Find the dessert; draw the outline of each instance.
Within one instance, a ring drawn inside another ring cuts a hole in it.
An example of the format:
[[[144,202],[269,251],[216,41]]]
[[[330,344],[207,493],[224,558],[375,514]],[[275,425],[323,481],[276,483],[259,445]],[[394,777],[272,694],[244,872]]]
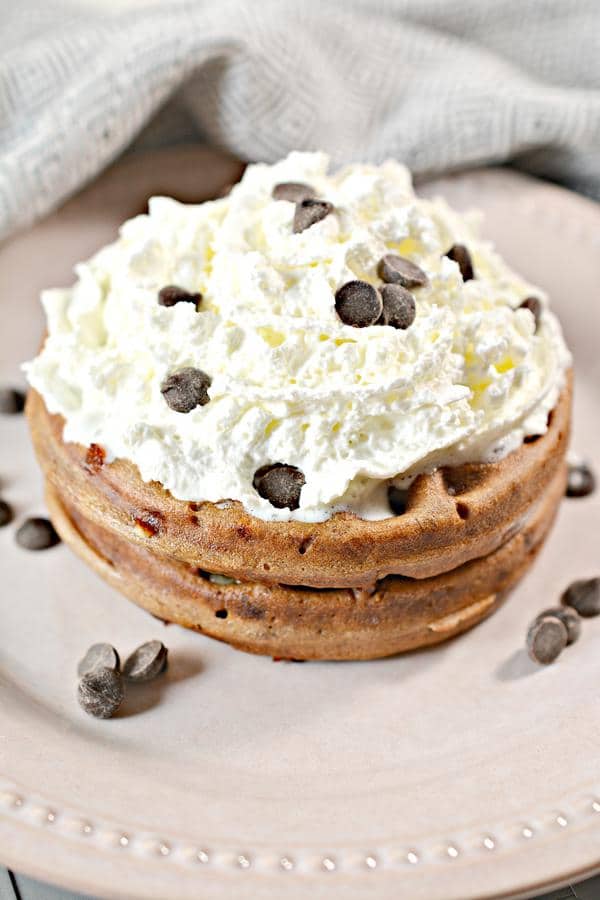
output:
[[[31,387],[28,410],[34,445],[45,475],[49,508],[58,533],[102,576],[149,611],[246,649],[281,657],[343,659],[376,657],[444,640],[489,615],[531,563],[552,522],[566,483],[565,457],[571,409],[570,356],[543,292],[513,274],[466,220],[441,202],[415,198],[407,171],[397,163],[349,167],[329,176],[324,154],[293,154],[273,166],[251,165],[228,196],[194,207],[155,197],[148,213],[124,224],[118,240],[78,267],[75,287],[43,293],[49,329],[40,355],[26,367]]]

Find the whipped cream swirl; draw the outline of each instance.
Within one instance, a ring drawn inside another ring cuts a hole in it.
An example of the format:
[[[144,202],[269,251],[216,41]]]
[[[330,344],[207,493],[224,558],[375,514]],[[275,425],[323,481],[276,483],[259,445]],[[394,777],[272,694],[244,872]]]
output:
[[[439,464],[497,460],[519,446],[526,434],[544,433],[570,361],[556,317],[548,310],[544,293],[521,279],[474,233],[468,219],[451,211],[443,201],[416,198],[407,169],[391,160],[380,166],[352,165],[328,176],[328,157],[319,153],[293,153],[276,165],[252,165],[226,198],[190,206],[159,196],[150,201],[149,212],[123,224],[118,240],[76,267],[77,282],[69,289],[45,291],[42,296],[49,333],[41,354],[26,366],[29,381],[43,396],[48,409],[65,417],[65,440],[103,446],[109,459],[125,458],[136,464],[144,481],[158,481],[178,499],[198,501],[239,500],[250,513],[264,519],[321,521],[339,510],[350,510],[371,519],[391,515],[385,493],[390,482],[400,485]],[[355,278],[380,286],[376,267],[385,253],[397,253],[419,264],[429,283],[414,290],[417,317],[407,330],[378,325],[356,328],[341,322],[333,298],[338,287]],[[305,475],[298,510],[276,509],[253,488],[254,472],[273,462],[297,467]],[[195,367],[210,375],[209,402],[185,414],[170,409],[160,390],[165,377],[186,367]],[[306,183],[335,210],[300,233],[293,233],[295,203],[271,197],[275,184],[289,181]],[[203,295],[201,304],[158,305],[158,290],[172,284]],[[445,255],[456,242],[469,247],[476,277],[464,283],[457,263]],[[538,331],[532,313],[519,305],[532,294],[543,302]]]

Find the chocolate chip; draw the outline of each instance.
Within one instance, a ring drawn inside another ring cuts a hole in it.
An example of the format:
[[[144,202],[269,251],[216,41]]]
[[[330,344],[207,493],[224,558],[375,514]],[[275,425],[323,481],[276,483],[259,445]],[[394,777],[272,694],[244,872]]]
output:
[[[345,324],[355,327],[367,327],[377,323],[383,311],[383,302],[380,293],[369,283],[358,280],[353,280],[340,287],[335,295],[335,307],[340,318]]]
[[[593,617],[600,614],[600,577],[577,580],[572,583],[563,594],[561,598],[561,602],[564,606],[571,607],[581,616],[585,618]]]
[[[214,199],[222,199],[227,197],[231,192],[234,186],[234,183],[226,183],[216,194]]]
[[[124,691],[122,679],[119,673],[112,668],[102,667],[83,675],[78,686],[78,700],[80,705],[89,715],[99,718],[106,719],[110,718],[117,712],[124,698]]]
[[[256,471],[253,481],[253,486],[260,496],[269,501],[275,508],[287,508],[294,511],[299,506],[301,491],[305,483],[305,476],[296,466],[279,463],[264,465]]]
[[[193,303],[197,308],[202,300],[202,293],[191,293],[181,287],[174,285],[169,285],[162,288],[158,294],[158,304],[165,307],[172,307],[181,302]]]
[[[143,682],[152,680],[164,671],[167,665],[168,650],[161,641],[151,640],[138,647],[126,660],[123,666],[123,675],[128,681]]]
[[[525,299],[518,308],[523,309],[527,309],[533,314],[535,325],[535,330],[537,331],[540,321],[542,310],[542,306],[541,301],[537,298],[532,296]]]
[[[408,490],[399,488],[391,484],[388,488],[388,502],[393,513],[398,516],[404,514],[406,511],[408,503]]]
[[[19,390],[11,388],[0,388],[0,413],[6,415],[18,414],[23,411],[25,403],[25,395]]]
[[[301,233],[326,217],[333,209],[333,205],[325,201],[309,198],[297,203],[294,216],[293,225],[293,233]]]
[[[4,500],[0,500],[0,527],[6,526],[8,524],[12,521],[14,515],[12,507]]]
[[[562,621],[555,616],[548,615],[534,621],[527,632],[527,649],[532,660],[545,666],[555,661],[567,644],[568,638],[567,629]]]
[[[25,520],[16,533],[16,541],[22,547],[29,550],[37,551],[49,548],[59,543],[60,539],[51,522],[47,518],[37,517],[33,517]]]
[[[459,268],[464,282],[474,279],[474,271],[471,256],[467,248],[461,244],[454,244],[445,255],[449,258],[457,263]]]
[[[198,406],[204,406],[209,402],[210,398],[207,391],[211,384],[211,378],[201,370],[191,367],[187,367],[168,375],[161,384],[161,391],[169,407],[175,411],[182,413],[188,413]]]
[[[391,284],[399,284],[406,288],[411,288],[423,286],[428,282],[427,276],[421,268],[409,260],[396,254],[385,254],[379,262],[377,270],[380,278],[385,282]]]
[[[296,182],[286,182],[276,184],[273,189],[272,194],[273,199],[278,200],[282,200],[297,203],[302,203],[302,201],[309,199],[314,199],[317,195],[315,190],[311,186],[304,183]]]
[[[537,616],[535,621],[539,621],[543,618],[550,616],[560,619],[563,623],[567,631],[567,644],[571,645],[579,638],[581,631],[581,619],[576,610],[567,606],[562,607],[556,607],[550,608],[544,611]]]
[[[107,643],[96,643],[91,646],[79,663],[77,670],[79,676],[83,676],[101,668],[107,668],[113,670],[118,671],[120,667],[120,660],[119,655],[115,648]]]
[[[566,496],[574,498],[578,498],[587,496],[595,490],[596,484],[595,476],[591,469],[585,463],[570,465],[568,471],[568,479],[566,491]]]
[[[383,306],[380,324],[403,330],[407,329],[414,321],[416,313],[416,306],[414,297],[407,289],[398,284],[384,284],[380,290]]]

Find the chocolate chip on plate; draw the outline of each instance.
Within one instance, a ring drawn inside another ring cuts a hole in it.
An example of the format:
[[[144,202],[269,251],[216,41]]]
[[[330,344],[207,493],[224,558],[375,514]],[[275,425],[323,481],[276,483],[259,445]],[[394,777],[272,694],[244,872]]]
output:
[[[464,282],[474,279],[474,271],[470,253],[464,244],[454,244],[445,255],[458,264],[462,277]]]
[[[25,403],[25,394],[19,390],[6,387],[0,388],[0,413],[6,415],[18,414],[23,411]]]
[[[12,521],[14,515],[12,507],[5,501],[0,499],[0,527],[6,526],[8,524]]]
[[[105,667],[100,667],[86,674],[80,679],[78,687],[78,700],[80,705],[88,714],[97,718],[107,719],[112,717],[117,712],[124,698],[124,690],[121,676],[117,670]]]
[[[401,256],[394,254],[385,254],[379,262],[377,269],[380,278],[385,282],[391,284],[399,284],[406,288],[412,288],[424,286],[428,281],[427,276],[423,270],[411,261]]]
[[[335,295],[335,308],[340,318],[345,324],[355,327],[367,327],[377,323],[383,311],[383,302],[380,294],[375,287],[365,281],[353,280],[348,282],[338,289]]]
[[[300,203],[305,200],[317,198],[316,192],[311,186],[304,183],[296,182],[286,182],[276,184],[273,189],[272,194],[273,199],[278,200],[283,200],[296,203]]]
[[[587,496],[595,490],[596,484],[595,476],[592,470],[584,463],[569,465],[568,472],[568,478],[566,492],[566,497],[579,498]]]
[[[185,289],[175,285],[168,285],[160,289],[158,296],[158,304],[165,307],[172,307],[181,302],[193,303],[197,308],[202,300],[202,293],[190,293]]]
[[[198,406],[205,406],[209,401],[208,389],[212,382],[211,378],[201,370],[191,367],[186,367],[168,375],[161,384],[161,391],[169,407],[175,411],[182,413],[188,413]]]
[[[96,643],[91,646],[79,663],[77,670],[79,676],[83,676],[100,668],[106,668],[118,671],[120,667],[120,661],[119,654],[113,646],[107,643]]]
[[[256,471],[253,480],[253,486],[260,496],[269,501],[275,508],[287,508],[294,511],[299,506],[301,491],[305,483],[305,476],[296,466],[279,463],[264,465]]]
[[[126,680],[137,682],[145,682],[153,679],[163,672],[167,666],[168,649],[159,640],[152,640],[143,644],[131,653],[123,665],[123,675]]]
[[[26,549],[36,551],[46,549],[52,547],[60,542],[60,538],[49,519],[41,517],[33,517],[25,520],[16,533],[16,540],[19,545]]]
[[[333,205],[329,202],[308,198],[297,203],[294,216],[293,225],[293,233],[301,233],[326,217],[333,209]]]
[[[585,618],[593,617],[600,614],[600,577],[596,577],[589,579],[583,579],[574,581],[566,590],[561,597],[561,602],[564,606],[571,607],[581,616]]]
[[[542,305],[540,300],[536,297],[530,296],[523,301],[518,308],[528,309],[534,317],[535,327],[536,332],[539,325],[542,311]]]
[[[567,629],[562,621],[556,616],[548,615],[534,621],[527,632],[527,649],[532,660],[545,666],[555,661],[566,646],[568,641]]]
[[[535,622],[547,617],[554,617],[560,619],[563,623],[567,631],[567,644],[571,645],[579,638],[581,631],[581,618],[575,609],[567,606],[550,608],[542,612],[537,616]]]
[[[383,304],[383,310],[380,324],[403,330],[407,329],[413,322],[416,314],[416,306],[414,297],[407,289],[398,284],[384,284],[380,290]]]
[[[387,492],[389,505],[393,513],[397,516],[404,514],[406,511],[408,503],[408,490],[399,488],[393,485],[390,485]]]

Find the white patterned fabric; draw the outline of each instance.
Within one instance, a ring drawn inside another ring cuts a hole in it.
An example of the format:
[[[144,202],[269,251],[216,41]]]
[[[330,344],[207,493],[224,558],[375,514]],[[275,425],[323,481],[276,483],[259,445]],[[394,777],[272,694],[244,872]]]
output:
[[[244,159],[273,161],[293,148],[327,150],[337,162],[397,157],[419,174],[489,162],[511,160],[524,169],[562,181],[600,198],[600,0],[292,0],[196,0],[189,2],[68,3],[63,0],[0,0],[0,238],[44,214],[115,158],[172,97],[202,139],[224,146]],[[178,137],[171,110],[155,121],[152,131],[164,143]]]

